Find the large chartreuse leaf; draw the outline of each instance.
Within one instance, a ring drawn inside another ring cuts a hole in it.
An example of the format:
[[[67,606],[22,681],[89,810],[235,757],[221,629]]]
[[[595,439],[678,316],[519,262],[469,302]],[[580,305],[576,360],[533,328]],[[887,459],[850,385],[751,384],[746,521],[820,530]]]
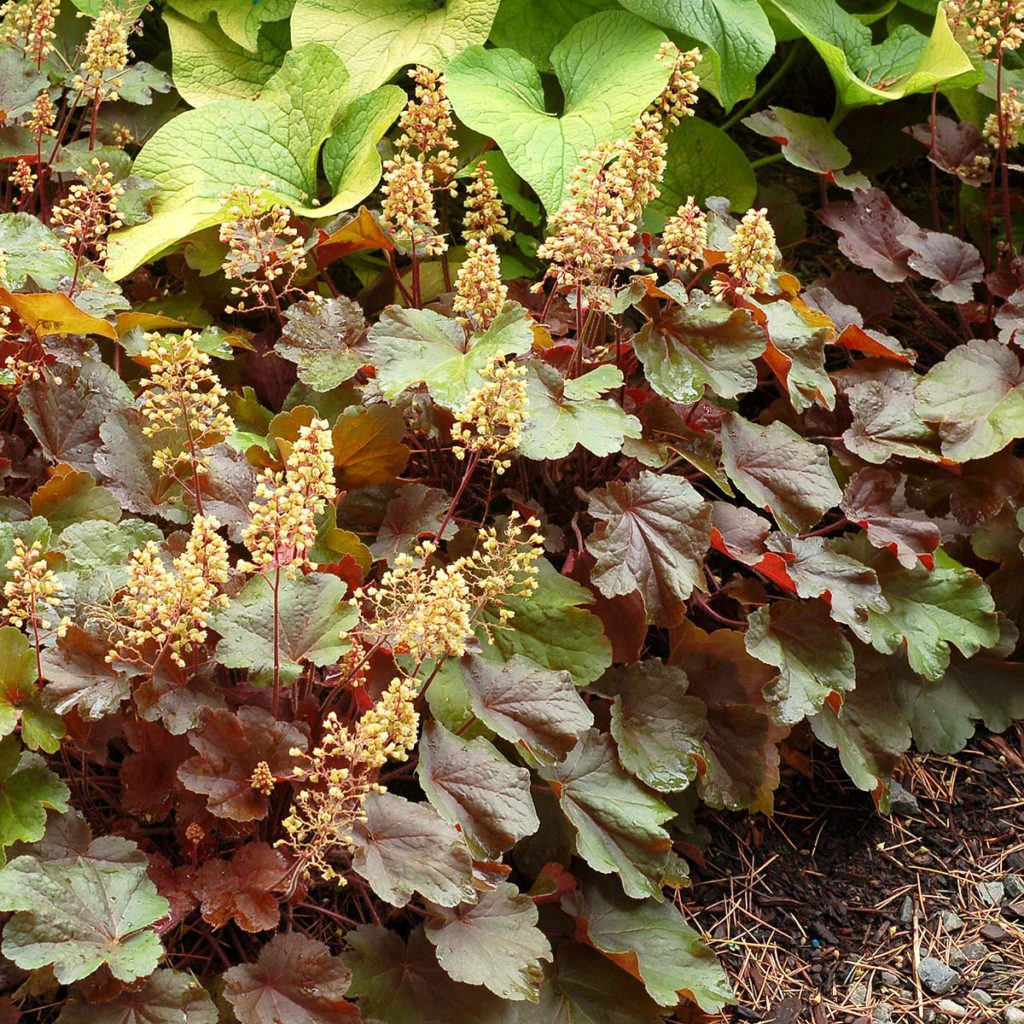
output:
[[[757,0],[620,0],[621,6],[673,32],[698,41],[710,65],[717,88],[716,95],[727,111],[742,97],[752,92],[757,75],[773,55],[775,46],[774,34],[765,14]]]
[[[526,353],[532,344],[533,336],[524,308],[508,302],[484,333],[470,336],[459,321],[430,310],[409,309],[393,306],[384,311],[369,333],[363,351],[366,359],[377,369],[377,379],[385,398],[394,398],[410,387],[424,384],[439,403],[455,411],[464,406],[469,394],[484,384],[480,373],[496,356]]]
[[[107,273],[115,279],[170,248],[190,234],[223,221],[222,194],[240,185],[259,189],[305,216],[325,216],[353,205],[368,194],[379,178],[380,161],[374,147],[404,103],[404,94],[395,87],[384,87],[345,108],[352,93],[344,65],[328,48],[312,42],[287,54],[280,70],[269,79],[256,100],[224,99],[179,115],[160,128],[145,145],[134,163],[134,173],[161,187],[153,202],[153,216],[149,221],[114,233],[110,240]],[[317,206],[317,167],[321,146],[328,140],[334,156],[326,170],[334,198]]]
[[[970,60],[954,39],[941,6],[937,10],[931,36],[927,38],[908,25],[901,25],[880,44],[873,45],[871,29],[833,0],[766,0],[767,4],[785,16],[811,43],[822,57],[835,82],[838,102],[845,107],[879,104],[915,93],[925,92],[942,83],[971,84],[976,73]]]
[[[10,735],[20,723],[22,740],[28,747],[54,753],[58,749],[60,737],[65,733],[61,718],[43,707],[37,682],[38,678],[35,648],[24,634],[13,626],[5,626],[0,629],[0,737]]]
[[[663,1007],[674,1007],[682,999],[694,1000],[705,1012],[714,1013],[734,999],[727,976],[714,954],[685,922],[679,910],[672,903],[630,899],[613,880],[587,874],[580,888],[562,897],[562,908],[577,920],[578,931],[595,947],[642,982],[653,999]]]
[[[949,666],[951,644],[967,657],[997,644],[1000,633],[992,596],[982,579],[972,570],[959,564],[939,549],[935,552],[935,568],[930,572],[922,566],[907,569],[887,550],[873,549],[863,533],[837,542],[837,548],[874,569],[883,595],[890,606],[887,611],[869,610],[868,625],[872,646],[881,653],[892,654],[905,645],[909,662],[914,671],[932,681],[941,678]]]
[[[551,112],[538,69],[527,58],[512,50],[470,47],[448,66],[449,94],[459,118],[471,128],[493,137],[514,169],[534,188],[549,214],[556,209],[581,151],[622,136],[639,113],[657,96],[667,81],[668,68],[656,59],[659,47],[665,38],[661,31],[623,11],[601,12],[576,24],[553,50],[550,57],[565,100],[560,113]]]
[[[495,46],[514,50],[530,59],[543,72],[550,72],[552,68],[550,59],[552,50],[574,25],[597,12],[622,9],[616,0],[547,0],[542,5],[533,0],[501,0],[488,40]]]
[[[168,6],[191,20],[202,21],[215,14],[221,32],[239,47],[252,51],[257,49],[259,32],[265,22],[279,21],[288,18],[292,10],[292,0],[258,0],[257,4],[250,0],[169,0]]]
[[[15,737],[9,736],[0,741],[0,865],[6,862],[5,848],[16,842],[34,842],[44,835],[48,810],[67,811],[70,790],[53,774],[39,755],[23,750]]]
[[[293,44],[299,46],[311,41],[321,42],[331,47],[342,59],[352,75],[353,86],[361,93],[388,80],[394,72],[405,65],[418,64],[440,69],[463,49],[486,40],[499,0],[449,0],[439,3],[432,0],[296,0],[291,25]]]
[[[145,857],[138,857],[133,844],[119,839],[118,844],[136,855],[117,860],[97,859],[87,854],[45,861],[29,854],[17,857],[0,872],[0,909],[16,912],[4,928],[2,953],[25,970],[52,965],[57,980],[63,985],[87,977],[105,964],[119,981],[128,982],[151,974],[163,952],[159,937],[150,927],[171,909],[147,874]]]
[[[198,22],[167,9],[163,15],[172,47],[172,75],[176,91],[194,108],[225,98],[254,100],[279,68],[288,49],[287,23],[273,22],[260,32],[253,50],[246,49],[227,36],[213,18]]]
[[[624,771],[618,760],[612,737],[592,729],[587,732],[564,762],[540,770],[558,798],[560,807],[576,831],[576,850],[588,864],[602,874],[618,873],[627,894],[633,897],[660,896],[672,842],[662,826],[674,814],[657,795]]]

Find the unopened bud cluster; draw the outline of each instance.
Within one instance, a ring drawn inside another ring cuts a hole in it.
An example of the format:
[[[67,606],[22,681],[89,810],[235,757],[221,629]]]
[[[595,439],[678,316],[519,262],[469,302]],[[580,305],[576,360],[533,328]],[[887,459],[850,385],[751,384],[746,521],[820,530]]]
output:
[[[733,234],[727,256],[727,264],[731,281],[718,278],[712,283],[712,291],[719,298],[731,289],[739,295],[753,294],[767,290],[773,277],[777,255],[776,237],[765,208],[748,210]]]
[[[56,19],[60,9],[60,0],[8,0],[0,6],[0,43],[9,43],[21,48],[38,68],[54,49]]]
[[[250,561],[238,562],[241,571],[262,573],[278,569],[293,570],[308,564],[308,555],[316,540],[316,518],[337,495],[334,479],[333,437],[327,420],[314,418],[309,425],[300,428],[298,438],[287,453],[283,471],[265,470],[257,481],[254,501],[248,505],[252,518],[241,537],[250,554]]]
[[[1021,143],[1021,130],[1024,125],[1024,99],[1016,88],[1008,88],[1002,94],[997,111],[988,116],[983,127],[983,136],[992,147],[998,148],[1004,139],[1007,150]]]
[[[61,604],[64,592],[57,577],[46,561],[41,543],[37,541],[27,546],[21,538],[14,538],[13,554],[5,566],[12,577],[2,587],[5,603],[0,615],[0,621],[18,628],[30,629],[36,634],[43,632],[63,637],[70,623],[68,618],[51,618],[54,609]]]
[[[458,460],[462,460],[470,453],[477,452],[490,460],[497,474],[502,475],[511,465],[508,455],[516,450],[519,444],[522,428],[527,418],[528,400],[525,380],[528,371],[525,365],[505,362],[504,357],[499,355],[490,361],[480,374],[485,383],[470,395],[464,407],[458,411],[452,430],[453,452]]]
[[[230,313],[272,308],[279,296],[293,289],[296,277],[307,268],[305,243],[291,222],[291,212],[286,206],[270,201],[262,189],[239,187],[221,196],[223,220],[219,230],[220,241],[228,247],[221,267],[227,279],[241,283],[230,289],[238,301],[226,310]]]
[[[197,515],[193,520],[191,532],[184,551],[167,566],[156,543],[151,541],[131,554],[128,565],[128,583],[120,599],[117,618],[121,624],[121,633],[107,655],[107,662],[122,661],[154,667],[166,654],[178,667],[185,667],[185,654],[206,640],[209,614],[214,608],[227,606],[227,598],[219,589],[227,581],[229,569],[227,544],[218,532],[220,524],[216,518]]]
[[[458,145],[453,136],[454,124],[451,105],[446,95],[446,79],[444,74],[423,66],[418,66],[408,71],[415,84],[414,97],[405,107],[399,120],[400,135],[395,144],[398,149],[414,155],[417,160],[427,166],[429,180],[435,185],[448,188],[459,167],[453,154]]]
[[[355,825],[366,820],[363,803],[370,794],[385,791],[377,780],[380,769],[389,761],[406,761],[417,740],[420,719],[414,704],[418,689],[412,680],[397,676],[377,701],[351,727],[342,723],[334,712],[329,713],[323,723],[323,734],[318,745],[309,753],[294,748],[290,753],[301,762],[290,780],[301,785],[289,814],[282,823],[286,836],[279,844],[290,848],[302,862],[307,873],[313,870],[326,880],[345,881],[331,862],[336,854],[353,846]]]
[[[206,473],[210,459],[204,451],[233,434],[236,426],[226,407],[227,393],[210,367],[211,357],[196,347],[194,332],[187,330],[180,336],[146,334],[148,346],[141,356],[149,368],[149,376],[141,379],[140,408],[146,422],[141,429],[150,438],[169,432],[181,443],[154,451],[152,465],[160,472],[175,476],[180,462],[189,460],[195,473]]]

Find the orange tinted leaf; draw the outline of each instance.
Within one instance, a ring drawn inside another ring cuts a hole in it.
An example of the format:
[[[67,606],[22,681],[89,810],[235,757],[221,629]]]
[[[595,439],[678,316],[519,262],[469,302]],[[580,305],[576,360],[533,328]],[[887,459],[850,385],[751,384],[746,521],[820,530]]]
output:
[[[44,293],[12,293],[0,287],[0,302],[13,310],[24,324],[38,337],[73,335],[95,335],[117,341],[118,333],[114,326],[107,321],[93,316],[83,311],[66,295],[60,292]]]

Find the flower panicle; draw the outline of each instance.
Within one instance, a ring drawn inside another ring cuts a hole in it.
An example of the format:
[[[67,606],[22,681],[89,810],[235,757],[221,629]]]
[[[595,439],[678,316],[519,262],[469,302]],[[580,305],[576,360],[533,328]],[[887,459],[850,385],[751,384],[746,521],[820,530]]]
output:
[[[712,293],[720,299],[730,288],[738,294],[753,294],[767,290],[774,274],[777,255],[776,237],[765,208],[748,210],[733,234],[727,256],[727,263],[730,279],[716,278],[712,285]]]
[[[504,356],[498,354],[480,371],[484,384],[471,393],[464,407],[458,411],[452,428],[453,452],[461,462],[470,453],[479,452],[490,460],[497,474],[502,475],[512,465],[508,456],[518,448],[523,426],[526,421],[529,402],[526,387],[527,369],[525,365],[506,361]]]
[[[53,617],[54,609],[59,608],[65,595],[59,579],[47,563],[42,545],[38,540],[26,545],[23,539],[16,537],[13,543],[13,554],[4,566],[12,576],[3,586],[4,605],[0,612],[0,621],[17,628],[30,630],[35,634],[63,636],[71,622],[68,617]]]

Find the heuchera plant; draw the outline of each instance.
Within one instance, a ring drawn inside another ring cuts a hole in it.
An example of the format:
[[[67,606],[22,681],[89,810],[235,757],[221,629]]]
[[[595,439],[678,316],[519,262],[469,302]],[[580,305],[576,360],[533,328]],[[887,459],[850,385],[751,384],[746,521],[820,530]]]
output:
[[[997,731],[1024,714],[1024,665],[1019,661],[1024,467],[1013,446],[1024,433],[1024,291],[1019,194],[1010,185],[1024,117],[1016,86],[1023,5],[963,0],[937,12],[933,36],[895,29],[913,57],[881,81],[861,24],[793,0],[769,4],[824,55],[841,101],[833,123],[753,99],[734,117],[835,191],[819,212],[853,269],[805,284],[785,267],[767,209],[704,193],[664,206],[677,133],[696,123],[712,148],[736,145],[693,113],[703,70],[728,109],[764,66],[730,65],[715,33],[688,25],[703,48],[683,50],[626,4],[573,25],[555,47],[483,48],[497,4],[451,4],[394,28],[395,45],[373,62],[353,43],[375,4],[334,3],[328,32],[314,32],[315,4],[299,0],[290,16],[294,50],[268,55],[291,6],[175,2],[165,15],[186,113],[153,113],[171,80],[129,53],[141,5],[81,5],[80,19],[53,0],[9,0],[0,32],[0,154],[10,168],[0,222],[0,437],[5,494],[0,503],[0,900],[3,954],[19,973],[9,1012],[61,1024],[237,1020],[238,1024],[659,1022],[689,1003],[713,1013],[731,1000],[727,975],[686,918],[687,855],[700,844],[697,807],[770,813],[783,756],[814,733],[884,812],[894,771],[909,748],[952,753],[983,723]],[[922,91],[933,91],[931,119],[909,129],[932,163],[933,224],[917,224],[859,173],[833,130],[847,108]],[[977,125],[938,115],[938,86],[984,77],[994,110]],[[204,31],[224,73],[203,77],[181,57]],[[560,80],[566,103],[551,116],[533,60]],[[736,29],[764,50],[765,16],[757,4]],[[597,98],[621,57],[630,77],[603,111]],[[409,93],[384,82],[413,55]],[[514,41],[508,10],[494,22],[494,42]],[[578,63],[588,46],[611,62]]]

